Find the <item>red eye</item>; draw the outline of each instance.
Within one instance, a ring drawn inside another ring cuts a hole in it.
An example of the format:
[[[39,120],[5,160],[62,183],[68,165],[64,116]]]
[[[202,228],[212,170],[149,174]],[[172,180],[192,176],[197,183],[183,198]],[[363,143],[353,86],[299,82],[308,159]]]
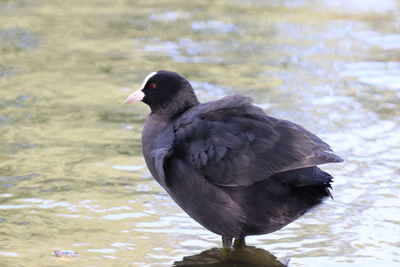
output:
[[[149,86],[149,88],[153,89],[156,88],[156,84],[155,83],[151,83]]]

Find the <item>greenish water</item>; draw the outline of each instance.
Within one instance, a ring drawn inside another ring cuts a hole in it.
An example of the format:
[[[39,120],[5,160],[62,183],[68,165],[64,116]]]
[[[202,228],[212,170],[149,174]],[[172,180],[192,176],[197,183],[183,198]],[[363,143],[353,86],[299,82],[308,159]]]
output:
[[[270,115],[295,121],[322,137],[347,161],[343,164],[323,166],[335,177],[334,199],[274,234],[248,238],[248,243],[269,251],[280,259],[290,253],[292,266],[400,266],[400,166],[400,2],[395,0],[315,1],[311,0],[261,1],[253,0],[195,1],[102,1],[50,0],[10,1],[0,0],[0,266],[169,266],[174,262],[220,245],[220,238],[204,229],[184,214],[152,179],[144,164],[140,144],[141,129],[148,110],[144,103],[133,106],[123,105],[124,98],[133,90],[137,88],[148,73],[161,69],[175,70],[188,78],[204,101],[235,93],[251,96]],[[79,252],[81,256],[67,259],[52,256],[52,250],[67,250]]]

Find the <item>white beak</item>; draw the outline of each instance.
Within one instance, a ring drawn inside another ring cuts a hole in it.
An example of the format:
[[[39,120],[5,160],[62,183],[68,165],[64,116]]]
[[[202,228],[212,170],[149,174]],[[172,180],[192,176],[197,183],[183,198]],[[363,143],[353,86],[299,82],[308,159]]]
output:
[[[128,96],[125,101],[125,104],[128,104],[138,102],[142,100],[144,98],[145,94],[143,93],[141,89],[139,89]]]

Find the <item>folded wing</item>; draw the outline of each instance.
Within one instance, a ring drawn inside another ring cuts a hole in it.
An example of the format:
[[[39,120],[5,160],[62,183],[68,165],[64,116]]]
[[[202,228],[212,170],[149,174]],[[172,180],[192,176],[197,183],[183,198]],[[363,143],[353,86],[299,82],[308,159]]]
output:
[[[211,183],[223,186],[248,186],[256,182],[266,179],[279,172],[334,162],[339,162],[343,161],[340,157],[332,153],[330,147],[319,138],[295,123],[266,116],[261,109],[252,105],[250,98],[239,96],[228,96],[217,101],[211,102],[194,107],[176,120],[161,136],[169,135],[169,142],[161,142],[154,152],[157,156],[155,161],[157,171],[160,177],[167,179],[168,168],[174,168],[173,163],[177,160],[182,161],[190,166],[193,171],[200,174]],[[190,179],[190,174],[181,174],[188,175],[187,179]]]

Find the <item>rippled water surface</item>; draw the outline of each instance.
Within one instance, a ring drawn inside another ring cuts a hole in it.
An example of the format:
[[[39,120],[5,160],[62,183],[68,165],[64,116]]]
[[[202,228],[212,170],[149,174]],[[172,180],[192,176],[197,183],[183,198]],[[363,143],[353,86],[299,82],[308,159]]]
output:
[[[127,0],[111,1],[43,0],[15,1],[0,0],[0,266],[169,266],[175,261],[221,245],[219,237],[204,229],[182,212],[153,180],[144,164],[140,144],[141,129],[148,110],[144,104],[125,106],[123,101],[130,91],[138,87],[145,76],[154,70],[167,69],[181,73],[191,80],[202,101],[216,99],[228,94],[239,93],[250,96],[270,115],[295,121],[323,138],[346,160],[344,164],[331,164],[323,167],[335,176],[334,198],[297,221],[272,234],[248,238],[248,243],[268,251],[280,258],[290,254],[292,266],[400,266],[400,167],[400,2],[396,0],[381,0],[315,1],[311,0],[261,1],[256,0],[206,1],[139,1]],[[59,258],[52,255],[52,250],[67,250],[79,252],[79,257]]]

